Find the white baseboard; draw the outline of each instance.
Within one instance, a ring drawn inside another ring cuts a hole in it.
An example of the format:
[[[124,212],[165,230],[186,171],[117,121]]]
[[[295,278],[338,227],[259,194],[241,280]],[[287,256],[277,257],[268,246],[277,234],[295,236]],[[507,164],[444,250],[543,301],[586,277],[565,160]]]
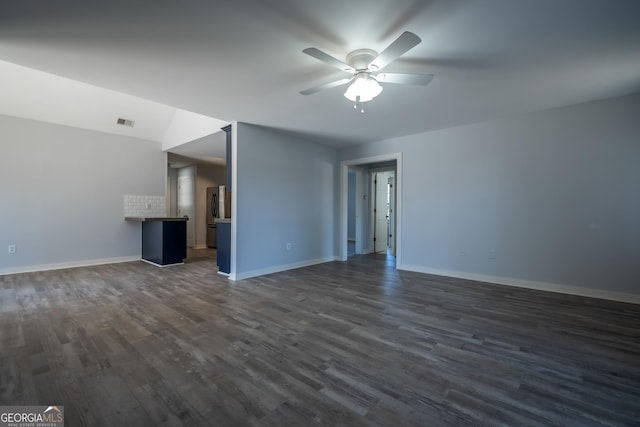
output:
[[[114,258],[96,259],[58,263],[38,265],[34,265],[17,267],[12,267],[0,269],[0,275],[16,274],[52,270],[92,266],[99,265],[137,261],[141,260],[141,256],[131,256],[127,257],[120,257]]]
[[[575,286],[536,281],[505,277],[438,269],[412,265],[403,264],[397,266],[397,270],[403,270],[429,274],[458,278],[508,286],[538,290],[602,299],[629,303],[640,304],[640,294],[634,294]]]
[[[230,280],[241,280],[264,275],[285,271],[309,266],[329,262],[338,260],[338,257],[333,256],[311,260],[288,264],[280,265],[263,269],[258,269],[236,274],[229,276]]]
[[[157,267],[163,268],[168,267],[179,265],[184,265],[184,262],[168,264],[162,265],[164,264],[160,264],[144,259],[140,259],[140,261],[153,265]]]

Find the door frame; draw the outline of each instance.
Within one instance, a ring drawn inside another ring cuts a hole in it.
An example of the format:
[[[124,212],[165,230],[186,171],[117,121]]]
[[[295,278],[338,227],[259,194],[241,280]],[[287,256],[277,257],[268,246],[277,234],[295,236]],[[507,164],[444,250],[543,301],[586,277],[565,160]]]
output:
[[[396,266],[402,264],[402,246],[401,242],[402,230],[402,153],[391,153],[387,154],[341,161],[340,166],[340,205],[339,254],[338,259],[346,262],[348,254],[348,176],[349,166],[359,166],[388,161],[396,161],[396,174],[395,178],[396,192],[395,208],[396,222]]]

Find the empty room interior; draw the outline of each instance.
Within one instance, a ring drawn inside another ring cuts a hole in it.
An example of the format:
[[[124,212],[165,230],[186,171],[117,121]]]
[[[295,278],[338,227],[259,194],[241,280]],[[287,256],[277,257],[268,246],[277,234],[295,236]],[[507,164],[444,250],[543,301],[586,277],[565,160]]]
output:
[[[25,0],[0,4],[0,422],[18,421],[28,408],[60,414],[67,426],[631,426],[640,423],[640,3],[635,0],[433,0],[300,2],[295,0],[78,2]]]

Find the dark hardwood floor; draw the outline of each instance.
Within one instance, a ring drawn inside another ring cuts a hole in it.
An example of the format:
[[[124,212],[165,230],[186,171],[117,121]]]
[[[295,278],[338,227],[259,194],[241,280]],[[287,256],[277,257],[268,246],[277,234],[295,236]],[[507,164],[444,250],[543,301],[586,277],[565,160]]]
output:
[[[640,306],[398,271],[385,256],[352,256],[347,263],[330,263],[233,283],[216,274],[215,263],[203,257],[179,266],[160,268],[140,262],[15,275],[0,276],[0,404],[64,404],[67,426],[208,426],[313,426],[450,426],[454,425],[527,426],[640,426]]]

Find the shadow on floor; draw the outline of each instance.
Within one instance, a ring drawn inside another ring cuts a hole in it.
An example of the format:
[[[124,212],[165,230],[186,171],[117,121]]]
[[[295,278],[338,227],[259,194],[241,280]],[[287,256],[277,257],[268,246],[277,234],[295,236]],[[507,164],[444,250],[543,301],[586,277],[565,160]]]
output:
[[[209,248],[199,249],[187,248],[187,258],[185,259],[185,263],[198,262],[204,262],[209,261],[215,264],[216,260],[217,252],[215,248]]]

